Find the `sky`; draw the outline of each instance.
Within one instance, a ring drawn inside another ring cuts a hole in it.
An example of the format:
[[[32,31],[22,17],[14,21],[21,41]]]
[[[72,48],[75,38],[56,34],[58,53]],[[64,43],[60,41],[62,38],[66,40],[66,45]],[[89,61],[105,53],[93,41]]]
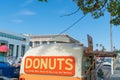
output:
[[[79,19],[84,16],[82,12],[83,11],[78,11],[77,13],[70,16],[65,16],[63,15],[69,14],[77,10],[78,7],[77,6],[75,2],[72,2],[72,0],[48,0],[48,2],[46,3],[44,2],[42,3],[37,0],[0,0],[0,28],[1,30],[5,30],[10,32],[14,32],[20,34],[37,34],[42,35],[55,34],[59,34],[63,31],[69,27]],[[93,39],[94,49],[101,49],[101,47],[100,46],[96,47],[96,44],[102,44],[108,51],[112,50],[110,48],[110,26],[109,22],[110,18],[109,13],[106,12],[104,16],[98,19],[93,19],[93,18],[90,13],[87,15],[76,24],[73,26],[68,30],[61,34],[67,34],[72,37],[84,44],[86,46],[88,45],[87,40],[87,34],[89,34]],[[113,24],[112,28],[112,32],[113,38],[112,36],[113,43],[113,47],[114,45],[116,49],[120,49],[120,38],[119,40],[120,34],[120,26],[114,26]]]

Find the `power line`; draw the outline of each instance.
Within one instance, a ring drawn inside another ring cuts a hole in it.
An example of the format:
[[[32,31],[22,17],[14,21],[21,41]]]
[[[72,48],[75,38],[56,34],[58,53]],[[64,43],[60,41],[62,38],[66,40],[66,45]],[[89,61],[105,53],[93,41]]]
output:
[[[83,19],[86,15],[85,15],[81,17],[71,25],[64,30],[59,33],[59,35],[62,34],[67,31],[73,27],[74,27],[75,23],[76,24]]]
[[[79,7],[77,10],[69,14],[66,14],[59,17],[70,16],[76,13],[81,9]]]
[[[73,27],[74,27],[75,23],[76,24],[83,19],[86,15],[85,15],[81,17],[71,25],[62,31],[57,35],[53,38],[55,38],[67,31]]]

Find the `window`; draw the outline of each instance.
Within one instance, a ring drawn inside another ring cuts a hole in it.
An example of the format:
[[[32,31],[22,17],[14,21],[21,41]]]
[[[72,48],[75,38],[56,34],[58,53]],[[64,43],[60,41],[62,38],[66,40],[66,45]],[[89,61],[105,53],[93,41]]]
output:
[[[0,43],[2,45],[6,45],[6,43]]]
[[[33,46],[33,42],[30,42],[29,46],[30,45],[31,48]]]
[[[21,48],[21,56],[24,56],[25,52],[25,45],[22,45]]]
[[[50,44],[54,44],[55,42],[54,41],[50,41]]]
[[[19,52],[19,45],[17,45],[16,52],[16,59],[17,59]]]
[[[8,56],[13,56],[14,50],[14,45],[13,44],[9,44],[9,52]]]
[[[40,46],[40,42],[39,41],[35,41],[35,47],[36,47]]]
[[[42,44],[47,44],[47,41],[43,41]]]
[[[26,38],[23,38],[23,41],[26,42]]]

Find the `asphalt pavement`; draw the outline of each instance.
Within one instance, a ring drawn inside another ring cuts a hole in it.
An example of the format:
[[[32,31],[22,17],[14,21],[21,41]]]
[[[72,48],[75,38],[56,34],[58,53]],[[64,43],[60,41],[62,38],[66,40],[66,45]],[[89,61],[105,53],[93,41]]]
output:
[[[103,64],[98,64],[97,66],[100,65],[100,66],[97,68],[97,72],[98,72],[99,69],[102,69],[104,75],[103,75],[103,80],[109,80],[111,74],[111,66],[104,66]],[[99,77],[97,76],[97,79],[96,80],[100,80]],[[97,74],[97,73],[96,73]]]
[[[110,76],[110,80],[120,80],[120,59],[117,59],[116,66],[116,70],[114,70],[114,74]]]

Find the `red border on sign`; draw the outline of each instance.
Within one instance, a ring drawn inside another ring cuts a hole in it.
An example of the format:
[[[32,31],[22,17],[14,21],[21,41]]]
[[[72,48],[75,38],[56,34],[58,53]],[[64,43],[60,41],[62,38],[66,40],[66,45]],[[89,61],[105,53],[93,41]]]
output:
[[[73,76],[75,73],[75,60],[73,56],[29,56],[25,58],[24,69],[25,73],[34,74],[47,74],[54,75],[69,76]]]

